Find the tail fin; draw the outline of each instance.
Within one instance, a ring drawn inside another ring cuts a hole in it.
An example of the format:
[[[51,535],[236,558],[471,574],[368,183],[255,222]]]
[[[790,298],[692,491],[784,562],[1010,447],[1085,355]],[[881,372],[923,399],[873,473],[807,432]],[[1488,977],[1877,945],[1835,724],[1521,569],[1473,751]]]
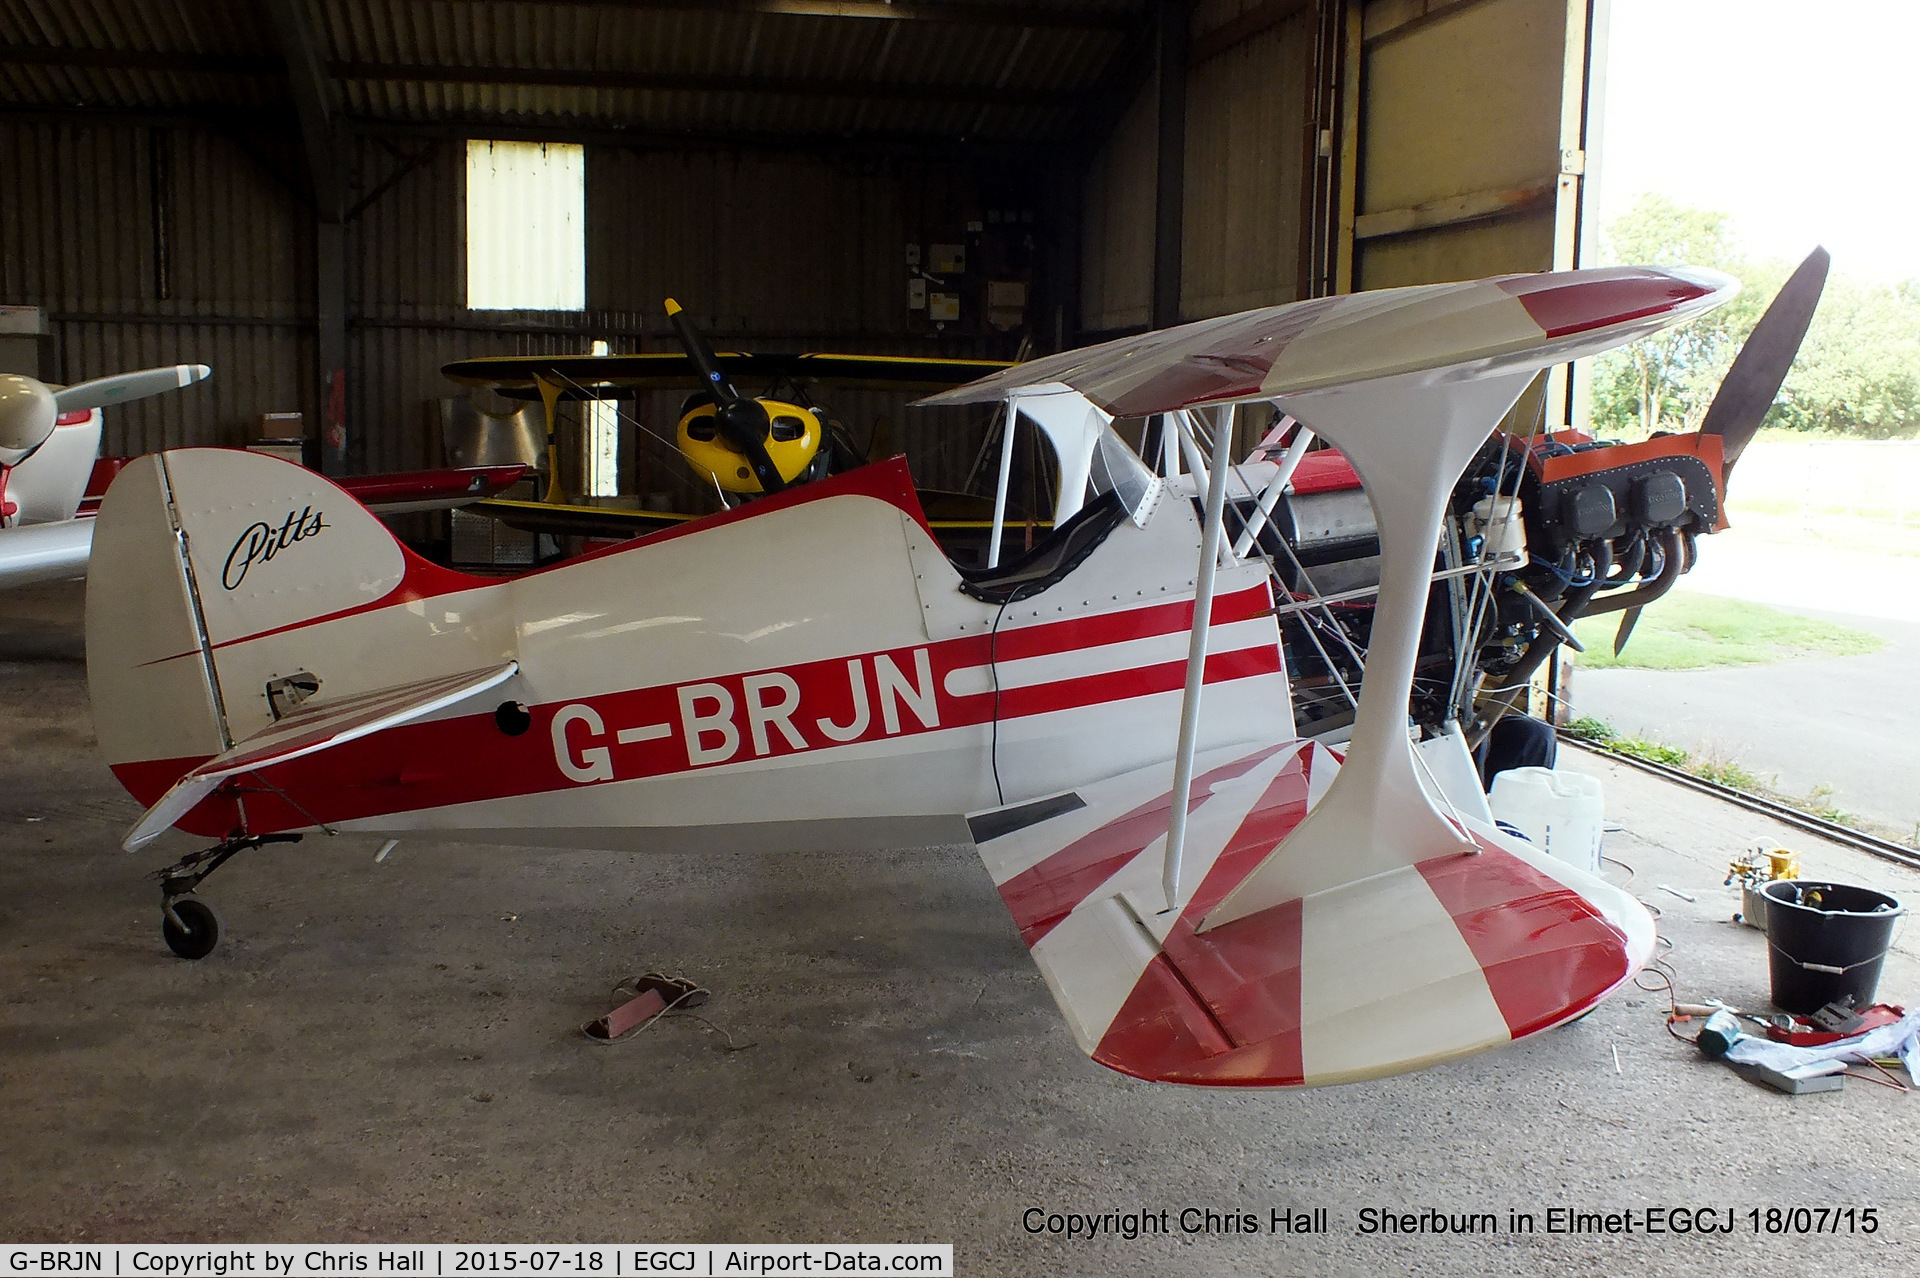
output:
[[[223,647],[373,603],[395,591],[407,574],[408,558],[400,544],[373,515],[331,481],[295,465],[262,455],[224,449],[188,449],[141,457],[121,471],[103,500],[95,527],[87,597],[87,644],[90,687],[97,734],[109,764],[135,797],[150,805],[189,769],[250,736],[274,717],[257,678],[221,670]]]
[[[124,466],[105,496],[94,527],[87,588],[86,631],[90,695],[97,736],[109,765],[134,796],[149,804],[182,772],[228,747],[221,711],[175,527],[161,457],[148,454]]]

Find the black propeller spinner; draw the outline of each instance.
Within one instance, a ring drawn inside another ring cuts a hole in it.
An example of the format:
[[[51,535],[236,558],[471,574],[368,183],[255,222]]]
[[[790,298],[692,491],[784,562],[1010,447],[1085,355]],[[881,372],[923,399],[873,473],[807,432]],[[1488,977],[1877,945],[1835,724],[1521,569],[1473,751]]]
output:
[[[690,361],[701,375],[716,404],[715,427],[729,446],[745,457],[765,495],[781,491],[787,486],[765,445],[771,434],[771,420],[764,406],[754,397],[742,395],[722,370],[713,351],[677,302],[670,298],[665,301],[666,312]]]

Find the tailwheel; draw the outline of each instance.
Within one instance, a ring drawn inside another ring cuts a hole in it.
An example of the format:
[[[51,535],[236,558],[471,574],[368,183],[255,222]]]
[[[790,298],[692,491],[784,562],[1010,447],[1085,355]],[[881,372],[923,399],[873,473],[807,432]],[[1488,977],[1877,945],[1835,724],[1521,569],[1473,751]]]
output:
[[[188,960],[197,960],[207,957],[216,949],[222,937],[223,927],[221,917],[211,904],[192,894],[169,900],[164,906],[162,928],[163,937],[167,946],[175,955]]]
[[[186,855],[149,876],[160,883],[163,901],[162,936],[171,952],[184,959],[197,960],[207,957],[219,944],[223,931],[221,918],[211,905],[192,894],[209,876],[239,852],[271,844],[298,842],[302,836],[296,833],[256,835],[237,834],[219,844]]]

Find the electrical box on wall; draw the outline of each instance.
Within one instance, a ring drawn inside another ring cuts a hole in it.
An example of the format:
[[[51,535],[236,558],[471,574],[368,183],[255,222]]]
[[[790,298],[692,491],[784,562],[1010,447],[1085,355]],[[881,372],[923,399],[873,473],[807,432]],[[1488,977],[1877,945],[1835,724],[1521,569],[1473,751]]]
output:
[[[905,257],[908,267],[917,268],[921,261],[921,246],[917,243],[908,243],[906,247]]]
[[[908,295],[908,305],[911,310],[922,310],[928,307],[928,293],[926,279],[917,277],[909,280]]]
[[[1024,322],[1027,297],[1027,284],[1023,281],[994,280],[989,282],[987,289],[989,323],[998,330],[1005,331],[1018,327]]]
[[[934,292],[929,295],[928,302],[929,320],[938,323],[958,322],[960,318],[960,297],[958,293]]]
[[[931,264],[930,269],[933,274],[943,276],[964,274],[966,270],[966,249],[964,245],[950,244],[935,244],[930,246]]]

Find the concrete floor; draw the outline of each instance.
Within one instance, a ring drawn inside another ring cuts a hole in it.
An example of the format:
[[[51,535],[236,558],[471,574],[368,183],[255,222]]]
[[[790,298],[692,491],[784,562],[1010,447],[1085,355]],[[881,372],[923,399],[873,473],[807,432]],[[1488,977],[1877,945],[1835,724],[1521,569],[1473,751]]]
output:
[[[1503,1051],[1407,1077],[1305,1093],[1214,1093],[1137,1083],[1094,1066],[1077,1052],[973,852],[957,847],[769,860],[504,851],[405,843],[381,866],[371,839],[322,840],[240,858],[208,885],[232,939],[204,963],[174,960],[158,939],[158,892],[141,877],[184,846],[129,857],[116,840],[137,814],[93,749],[74,639],[71,592],[8,597],[0,624],[0,862],[11,888],[0,914],[0,1235],[10,1240],[953,1241],[960,1273],[1354,1274],[1896,1272],[1920,1247],[1920,1099],[1859,1082],[1839,1094],[1790,1099],[1747,1083],[1665,1034],[1665,996],[1626,990],[1579,1023]],[[1886,887],[1920,905],[1920,877],[1603,761],[1577,758],[1607,785],[1610,853],[1636,869],[1635,890],[1661,910],[1683,996],[1765,1003],[1764,938],[1730,923],[1724,863],[1753,838],[1773,836],[1803,850],[1810,873]],[[1360,1236],[1360,1209],[1475,1211],[1681,1207],[1876,1206],[1882,1224],[1873,1237]],[[1073,1242],[1022,1231],[1023,1211],[1171,1210],[1330,1209],[1326,1236],[1204,1235]],[[751,1048],[734,1052],[698,1021],[665,1022],[620,1047],[593,1046],[577,1032],[621,977],[652,968],[689,974],[715,990],[704,1014]],[[1910,928],[1889,963],[1882,996],[1920,1002],[1920,955]]]

